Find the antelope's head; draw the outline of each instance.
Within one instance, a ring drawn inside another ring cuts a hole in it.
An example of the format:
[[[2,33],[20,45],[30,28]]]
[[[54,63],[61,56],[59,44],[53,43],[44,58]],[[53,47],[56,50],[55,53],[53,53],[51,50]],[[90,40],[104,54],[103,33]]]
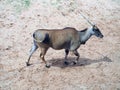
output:
[[[92,25],[92,32],[91,30],[92,35],[95,35],[96,37],[103,38],[104,37],[100,30],[99,29],[96,25]]]

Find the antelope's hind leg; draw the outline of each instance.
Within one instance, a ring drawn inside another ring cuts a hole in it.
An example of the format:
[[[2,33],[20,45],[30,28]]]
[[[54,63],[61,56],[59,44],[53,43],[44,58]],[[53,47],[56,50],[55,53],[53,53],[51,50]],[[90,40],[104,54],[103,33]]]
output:
[[[41,48],[41,50],[40,57],[45,64],[47,68],[50,68],[50,65],[46,62],[45,57],[46,51],[47,53],[48,48]]]
[[[26,63],[27,66],[30,66],[32,64],[29,64],[30,59],[33,53],[37,50],[38,46],[36,45],[35,40],[33,44],[33,45],[30,51],[28,61]]]

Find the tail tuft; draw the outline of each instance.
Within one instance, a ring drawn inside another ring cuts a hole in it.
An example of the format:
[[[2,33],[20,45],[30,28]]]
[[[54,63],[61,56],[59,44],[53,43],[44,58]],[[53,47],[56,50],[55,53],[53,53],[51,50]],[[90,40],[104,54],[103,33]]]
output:
[[[33,38],[35,38],[35,33],[33,33]]]

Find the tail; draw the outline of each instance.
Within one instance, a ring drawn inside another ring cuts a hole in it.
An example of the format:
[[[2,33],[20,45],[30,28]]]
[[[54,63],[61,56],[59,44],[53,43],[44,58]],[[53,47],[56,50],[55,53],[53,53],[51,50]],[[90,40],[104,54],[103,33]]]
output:
[[[33,38],[35,38],[35,33],[33,33]]]

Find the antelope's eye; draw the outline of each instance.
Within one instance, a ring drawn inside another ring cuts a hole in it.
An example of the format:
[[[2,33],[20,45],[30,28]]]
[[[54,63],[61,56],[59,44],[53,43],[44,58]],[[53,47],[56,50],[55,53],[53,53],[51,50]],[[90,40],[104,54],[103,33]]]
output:
[[[95,29],[92,30],[95,31]]]

